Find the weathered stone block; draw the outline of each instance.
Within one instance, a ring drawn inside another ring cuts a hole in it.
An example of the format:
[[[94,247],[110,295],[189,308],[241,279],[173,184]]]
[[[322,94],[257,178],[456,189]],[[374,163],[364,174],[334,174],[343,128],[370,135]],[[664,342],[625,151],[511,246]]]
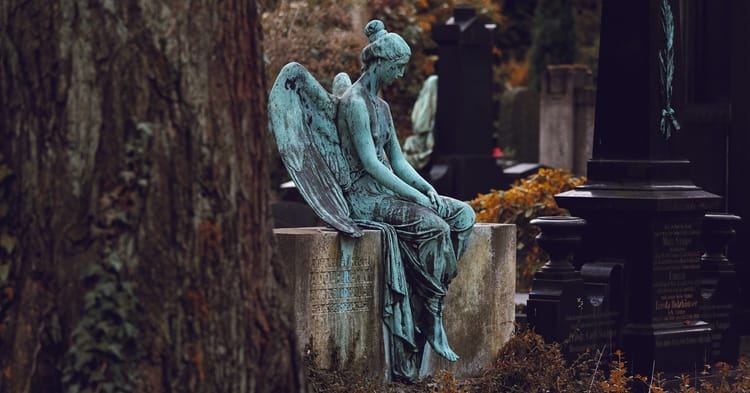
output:
[[[320,227],[274,229],[280,257],[290,262],[285,266],[295,266],[291,275],[294,285],[296,330],[300,351],[310,351],[316,356],[315,361],[318,367],[325,369],[352,369],[379,380],[385,376],[385,358],[381,313],[382,287],[381,239],[378,231],[366,230],[360,239],[350,239],[333,230]],[[352,256],[342,255],[341,240],[353,243]]]
[[[351,256],[342,251],[341,242],[343,237],[334,231],[323,228],[287,228],[275,230],[280,257],[285,258],[294,269],[291,276],[294,281],[296,330],[299,340],[299,351],[313,351],[317,366],[326,369],[351,369],[377,380],[389,381],[390,372],[387,364],[382,317],[382,265],[380,232],[367,230],[362,238],[354,240],[343,238],[354,246],[342,248],[351,251]],[[450,370],[459,377],[479,374],[482,369],[489,367],[495,354],[509,338],[513,328],[515,280],[515,225],[477,224],[474,228],[466,253],[459,262],[459,274],[450,287],[445,302],[444,322],[452,347],[462,357],[457,363],[450,363],[426,350],[421,371],[422,376],[433,374],[440,369]]]
[[[476,224],[467,249],[458,266],[458,275],[450,286],[445,301],[444,324],[451,346],[460,357],[456,363],[449,362],[426,349],[421,375],[433,375],[440,369],[448,370],[458,377],[476,376],[489,367],[500,349],[509,339],[512,333],[515,316],[515,280],[516,232],[515,225],[505,224]]]
[[[540,97],[539,144],[539,162],[550,167],[567,169],[577,174],[586,175],[586,163],[592,156],[592,151],[596,92],[593,86],[591,71],[583,65],[550,65],[547,69]]]

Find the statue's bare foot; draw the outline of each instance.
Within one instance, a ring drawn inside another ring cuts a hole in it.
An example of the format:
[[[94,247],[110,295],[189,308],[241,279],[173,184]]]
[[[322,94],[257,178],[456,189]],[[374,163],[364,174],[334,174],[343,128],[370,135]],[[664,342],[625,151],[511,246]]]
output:
[[[435,352],[449,361],[454,362],[458,360],[459,356],[450,348],[447,337],[442,322],[442,317],[431,315],[428,318],[428,326],[426,327],[427,333],[427,340]]]

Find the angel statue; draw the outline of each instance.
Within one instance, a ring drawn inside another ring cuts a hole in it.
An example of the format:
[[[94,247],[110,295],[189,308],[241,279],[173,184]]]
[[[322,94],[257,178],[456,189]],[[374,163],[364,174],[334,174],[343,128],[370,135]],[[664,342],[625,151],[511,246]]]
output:
[[[473,209],[461,201],[442,196],[409,165],[401,150],[388,104],[377,96],[380,88],[403,76],[411,51],[408,45],[398,34],[387,32],[381,20],[371,20],[364,29],[370,43],[360,52],[364,72],[353,85],[347,74],[341,73],[334,79],[333,94],[327,93],[305,68],[297,63],[289,63],[279,73],[269,96],[269,122],[285,165],[304,198],[322,219],[345,235],[356,237],[362,236],[362,228],[377,229],[383,234],[384,276],[383,320],[390,332],[390,362],[394,379],[409,382],[416,382],[425,340],[438,355],[455,362],[459,357],[450,347],[442,322],[443,302],[448,286],[457,273],[457,261],[464,252],[475,218]]]

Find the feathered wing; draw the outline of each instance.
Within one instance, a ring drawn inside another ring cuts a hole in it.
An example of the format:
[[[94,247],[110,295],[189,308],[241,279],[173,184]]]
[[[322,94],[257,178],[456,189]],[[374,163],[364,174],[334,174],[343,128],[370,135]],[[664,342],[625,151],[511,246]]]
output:
[[[338,230],[353,237],[360,237],[363,232],[349,216],[350,212],[342,191],[341,184],[346,184],[348,176],[348,166],[342,155],[335,120],[338,97],[327,93],[324,89],[303,66],[297,63],[290,63],[282,68],[272,88],[269,98],[269,126],[276,140],[279,151],[285,166],[303,197],[319,217]]]

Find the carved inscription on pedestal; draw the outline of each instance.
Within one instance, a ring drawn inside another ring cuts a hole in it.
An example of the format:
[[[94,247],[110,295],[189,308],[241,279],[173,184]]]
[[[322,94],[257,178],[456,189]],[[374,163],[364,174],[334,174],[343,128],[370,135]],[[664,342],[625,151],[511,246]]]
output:
[[[371,312],[373,300],[373,287],[375,279],[375,271],[371,264],[370,258],[354,259],[350,265],[342,267],[337,258],[318,258],[312,261],[312,267],[310,284],[310,298],[311,314],[316,315],[358,312]]]
[[[610,350],[617,340],[618,321],[620,320],[620,313],[611,312],[593,312],[589,314],[568,317],[566,318],[571,328],[572,332],[569,339],[567,351],[570,353],[583,353],[588,349],[593,351],[607,347]]]
[[[698,282],[700,267],[700,247],[699,249],[700,220],[666,220],[657,224],[654,230],[653,284],[654,292],[654,322],[693,321],[700,319],[699,312]]]

